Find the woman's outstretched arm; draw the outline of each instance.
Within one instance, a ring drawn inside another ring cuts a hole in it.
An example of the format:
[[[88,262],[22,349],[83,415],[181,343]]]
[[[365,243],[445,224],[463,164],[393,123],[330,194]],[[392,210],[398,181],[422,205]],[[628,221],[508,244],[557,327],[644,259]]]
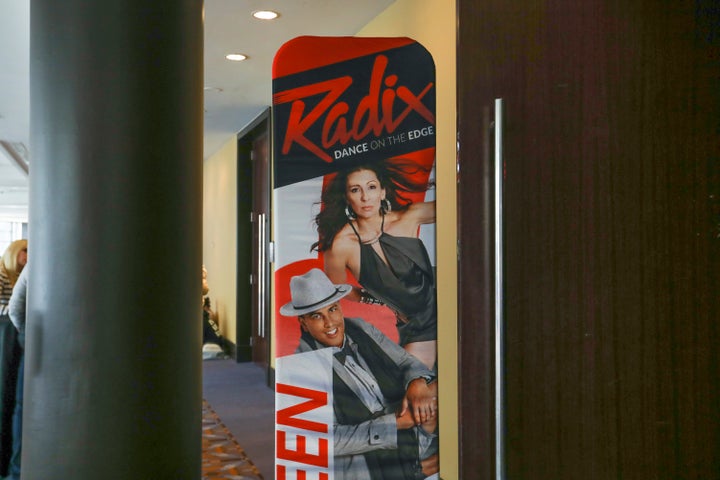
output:
[[[419,224],[428,224],[435,223],[436,219],[436,201],[432,201],[415,203],[411,205],[406,212],[405,215],[410,217]]]

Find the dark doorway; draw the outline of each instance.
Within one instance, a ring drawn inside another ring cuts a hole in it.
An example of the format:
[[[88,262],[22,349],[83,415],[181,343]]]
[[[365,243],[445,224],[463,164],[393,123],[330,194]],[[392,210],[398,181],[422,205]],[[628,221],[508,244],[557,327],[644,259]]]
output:
[[[268,256],[270,195],[269,181],[270,151],[270,108],[261,114],[246,128],[238,134],[238,219],[237,338],[237,362],[251,361],[264,368],[269,368],[269,341],[271,337],[269,312],[270,286],[270,273]]]

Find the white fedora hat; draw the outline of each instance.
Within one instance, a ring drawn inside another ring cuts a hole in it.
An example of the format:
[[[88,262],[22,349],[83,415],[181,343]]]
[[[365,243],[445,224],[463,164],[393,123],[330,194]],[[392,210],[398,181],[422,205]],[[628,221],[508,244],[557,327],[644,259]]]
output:
[[[301,315],[318,310],[339,300],[351,292],[352,288],[350,284],[341,284],[337,285],[333,284],[322,270],[315,268],[302,275],[292,277],[290,281],[290,289],[292,301],[284,305],[280,309],[280,314],[288,316]]]

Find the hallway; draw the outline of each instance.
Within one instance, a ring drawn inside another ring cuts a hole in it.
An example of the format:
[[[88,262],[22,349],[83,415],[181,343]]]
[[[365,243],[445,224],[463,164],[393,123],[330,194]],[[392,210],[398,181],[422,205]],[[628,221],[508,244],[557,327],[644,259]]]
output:
[[[203,397],[242,448],[251,461],[258,469],[265,480],[271,480],[274,476],[274,391],[266,385],[265,371],[253,363],[237,363],[231,359],[226,360],[203,360]]]

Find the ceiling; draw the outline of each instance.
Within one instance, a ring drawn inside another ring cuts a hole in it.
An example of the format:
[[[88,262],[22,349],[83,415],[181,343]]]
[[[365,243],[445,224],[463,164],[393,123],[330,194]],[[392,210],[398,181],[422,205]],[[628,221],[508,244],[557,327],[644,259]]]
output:
[[[271,103],[271,71],[273,55],[284,42],[301,35],[343,36],[353,35],[391,4],[394,0],[205,0],[205,27],[204,158],[211,156]],[[27,221],[28,181],[26,172],[31,154],[29,143],[29,0],[0,0],[0,221]],[[258,21],[250,15],[257,10],[275,10],[281,15],[273,21]],[[249,57],[241,62],[226,61],[225,54],[242,53]]]

